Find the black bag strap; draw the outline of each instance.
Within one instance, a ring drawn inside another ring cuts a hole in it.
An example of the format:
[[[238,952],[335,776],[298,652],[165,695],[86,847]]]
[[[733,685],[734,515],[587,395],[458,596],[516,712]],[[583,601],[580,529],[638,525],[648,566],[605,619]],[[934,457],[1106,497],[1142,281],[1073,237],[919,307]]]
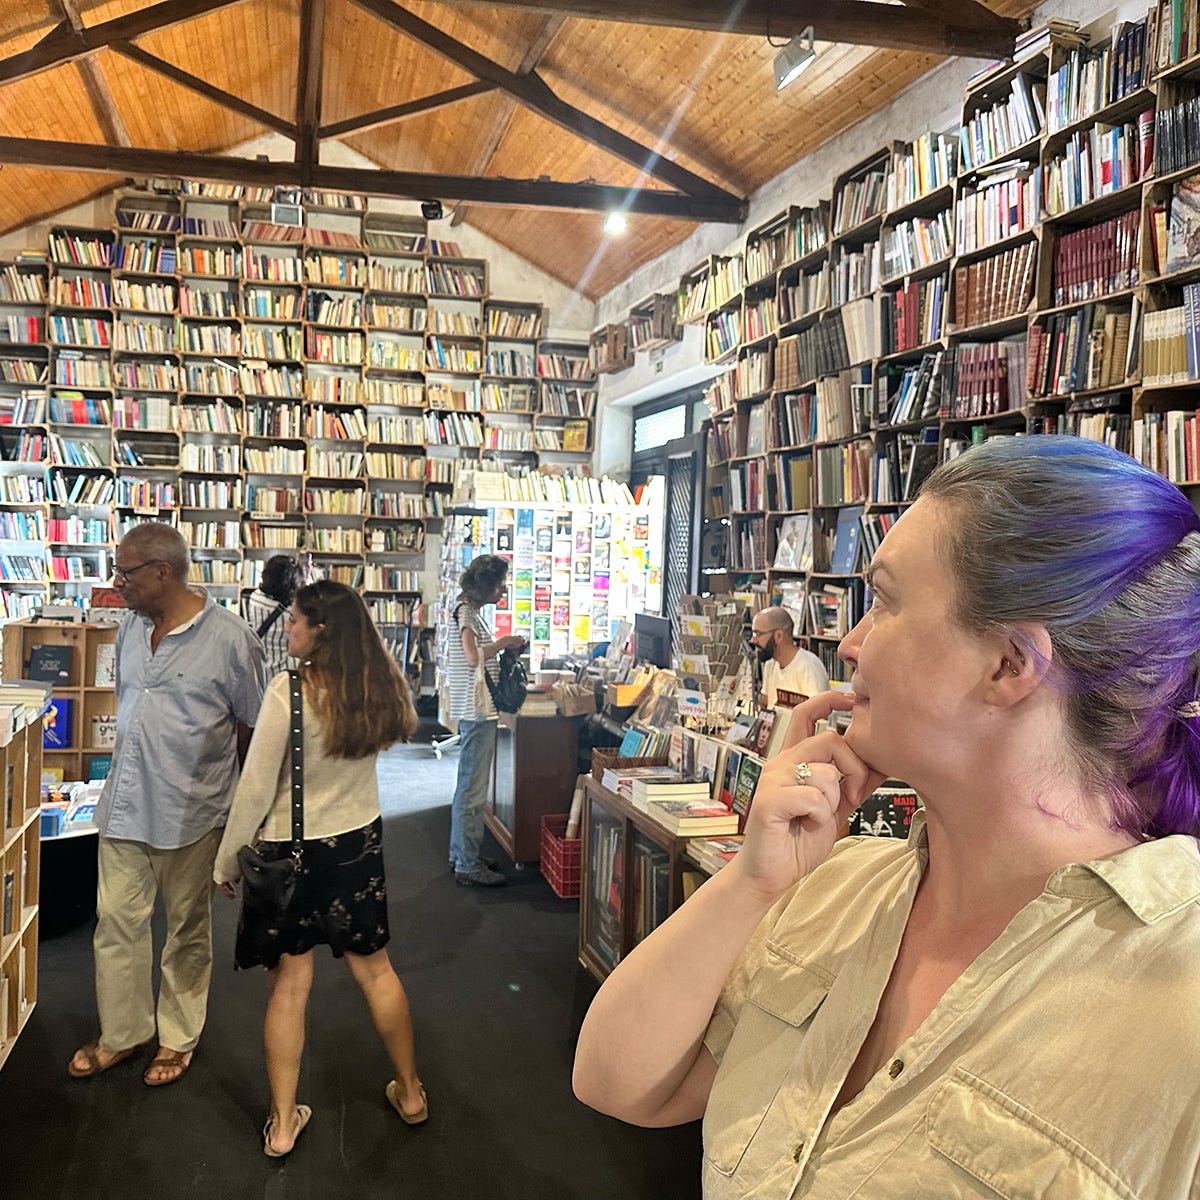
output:
[[[255,634],[261,639],[284,613],[286,606],[277,601],[278,606],[260,625]]]
[[[303,739],[302,716],[302,687],[298,670],[292,669],[287,672],[289,676],[291,731],[290,737],[291,755],[291,798],[293,858],[299,863],[302,851],[303,837]]]

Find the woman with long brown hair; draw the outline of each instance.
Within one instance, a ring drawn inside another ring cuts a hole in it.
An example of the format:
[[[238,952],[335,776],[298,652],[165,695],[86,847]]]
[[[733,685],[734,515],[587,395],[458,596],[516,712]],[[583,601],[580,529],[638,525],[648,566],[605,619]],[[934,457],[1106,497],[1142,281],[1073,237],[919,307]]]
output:
[[[425,1092],[416,1071],[411,1020],[406,994],[384,948],[389,938],[376,762],[379,751],[412,735],[417,720],[407,685],[394,659],[387,652],[359,595],[340,583],[323,580],[299,589],[287,617],[289,653],[301,663],[303,754],[303,851],[297,887],[282,916],[264,923],[248,907],[239,926],[236,959],[240,968],[260,964],[271,970],[272,986],[263,1029],[272,1110],[263,1132],[265,1153],[275,1158],[289,1152],[311,1116],[311,1108],[296,1102],[307,1002],[313,976],[313,947],[324,944],[345,961],[366,999],[374,1023],[392,1061],[395,1075],[386,1088],[387,1099],[407,1124],[420,1124],[429,1117]],[[267,690],[214,869],[214,879],[228,896],[239,877],[237,850],[252,840],[264,859],[274,861],[292,855],[289,674],[276,674]]]

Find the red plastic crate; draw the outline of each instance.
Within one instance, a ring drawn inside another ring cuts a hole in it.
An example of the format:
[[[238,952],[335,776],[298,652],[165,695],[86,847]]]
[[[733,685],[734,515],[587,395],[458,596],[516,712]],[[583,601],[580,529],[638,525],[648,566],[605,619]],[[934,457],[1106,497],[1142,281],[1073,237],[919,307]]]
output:
[[[565,814],[549,814],[541,817],[540,852],[540,867],[542,874],[558,896],[565,899],[576,898],[580,895],[581,838],[568,839],[564,836],[569,816]]]

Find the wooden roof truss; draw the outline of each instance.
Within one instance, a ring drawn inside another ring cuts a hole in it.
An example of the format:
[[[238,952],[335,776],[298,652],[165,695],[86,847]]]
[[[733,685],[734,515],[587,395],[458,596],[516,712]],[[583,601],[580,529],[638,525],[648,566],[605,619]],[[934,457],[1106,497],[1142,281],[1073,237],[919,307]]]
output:
[[[360,9],[432,50],[473,77],[475,82],[322,125],[322,76],[326,0],[299,0],[300,46],[294,119],[288,120],[217,87],[134,44],[139,37],[240,2],[236,0],[169,0],[87,27],[80,18],[77,0],[55,0],[64,19],[31,48],[0,61],[0,84],[73,62],[78,64],[106,145],[0,136],[0,161],[23,165],[132,175],[193,177],[251,184],[307,187],[413,198],[440,198],[476,204],[642,213],[696,221],[741,222],[747,201],[559,98],[537,73],[536,66],[565,19],[572,17],[786,38],[811,25],[820,40],[993,58],[1008,54],[1022,22],[994,14],[975,0],[908,0],[903,6],[854,0],[750,0],[732,8],[725,0],[500,0],[498,7],[541,11],[547,15],[517,69],[512,71],[445,33],[393,0],[350,0]],[[133,147],[93,55],[104,47],[210,100],[295,140],[292,163]],[[330,167],[319,162],[320,141],[379,127],[496,90],[507,97],[464,175]],[[647,187],[494,178],[487,174],[519,105],[634,167]]]

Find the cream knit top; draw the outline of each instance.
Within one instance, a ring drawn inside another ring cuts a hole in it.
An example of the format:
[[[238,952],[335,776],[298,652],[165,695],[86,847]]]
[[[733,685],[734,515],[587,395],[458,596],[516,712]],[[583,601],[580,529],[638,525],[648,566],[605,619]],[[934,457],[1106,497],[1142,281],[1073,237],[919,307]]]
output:
[[[269,683],[214,866],[214,880],[219,884],[239,878],[235,854],[240,847],[254,841],[261,827],[263,841],[291,841],[290,736],[290,710],[287,672],[280,672]],[[318,839],[358,829],[372,822],[380,814],[375,754],[353,760],[328,756],[319,720],[306,698],[303,708],[304,760],[303,822],[305,840]]]

